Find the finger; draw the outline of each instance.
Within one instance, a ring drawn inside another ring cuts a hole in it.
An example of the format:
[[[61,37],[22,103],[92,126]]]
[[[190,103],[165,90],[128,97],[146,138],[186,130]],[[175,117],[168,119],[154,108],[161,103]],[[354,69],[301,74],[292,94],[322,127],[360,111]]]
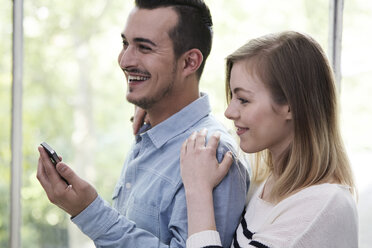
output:
[[[193,150],[195,146],[195,142],[197,133],[195,132],[193,132],[187,140],[187,145],[186,143],[187,148],[186,148],[188,152]]]
[[[53,202],[55,201],[55,191],[57,187],[50,182],[48,177],[41,157],[39,157],[38,169],[37,174],[37,178],[46,193],[47,196],[50,201]],[[61,187],[60,189],[62,189]]]
[[[221,178],[223,178],[228,172],[233,162],[233,159],[232,154],[229,150],[225,155],[222,161],[219,165],[219,170]]]
[[[76,187],[80,186],[82,179],[66,164],[62,162],[61,162],[57,164],[56,168],[58,172],[60,175],[61,176],[69,182],[67,183]]]
[[[46,175],[47,176],[50,183],[50,184],[55,185],[59,184],[57,183],[61,183],[65,184],[60,177],[54,165],[51,161],[49,157],[43,147],[39,146],[38,149],[41,157],[41,161]]]
[[[136,135],[138,132],[141,126],[143,125],[146,114],[146,111],[141,108],[136,106],[134,115],[133,122],[132,126],[134,135]]]
[[[197,134],[195,143],[195,147],[205,147],[206,136],[207,134],[207,130],[208,129],[204,128],[199,132]]]
[[[181,151],[180,154],[181,158],[186,155],[187,151],[187,140],[185,140],[182,145],[181,147]]]
[[[147,112],[145,112],[144,121],[145,123],[150,124],[151,124],[150,121],[149,114],[148,116]]]
[[[49,182],[43,166],[41,157],[39,157],[38,161],[37,174],[36,176],[39,181],[41,185],[45,190],[46,192],[49,189],[50,185],[50,183]]]
[[[140,116],[138,111],[137,108],[139,107],[136,107],[135,112],[133,118],[132,129],[133,127],[133,134],[136,135],[139,131],[140,128],[143,124],[143,116]]]
[[[207,145],[207,147],[213,149],[211,150],[215,150],[217,149],[221,134],[219,132],[215,132],[209,139]]]

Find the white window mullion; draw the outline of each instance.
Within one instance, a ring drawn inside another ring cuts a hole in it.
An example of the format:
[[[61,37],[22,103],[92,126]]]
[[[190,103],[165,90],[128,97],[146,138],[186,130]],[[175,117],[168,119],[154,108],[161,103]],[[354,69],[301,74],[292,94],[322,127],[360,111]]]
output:
[[[339,92],[341,88],[341,50],[342,38],[343,18],[344,0],[330,0],[329,23],[329,42],[328,40],[329,48],[329,59],[332,67],[334,71],[336,82]]]
[[[21,196],[22,174],[22,92],[23,70],[23,0],[13,0],[13,27],[12,68],[12,112],[11,135],[11,188],[10,197],[11,201],[10,210],[10,248],[17,248],[21,247]]]

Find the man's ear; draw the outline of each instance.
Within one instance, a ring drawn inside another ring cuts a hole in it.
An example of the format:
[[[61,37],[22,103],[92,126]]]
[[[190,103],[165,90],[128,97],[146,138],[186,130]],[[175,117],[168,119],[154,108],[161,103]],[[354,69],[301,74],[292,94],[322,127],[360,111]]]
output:
[[[186,77],[187,76],[194,73],[198,70],[200,66],[203,61],[203,56],[200,50],[195,48],[193,49],[186,51],[182,57],[183,57],[183,75],[184,73]]]

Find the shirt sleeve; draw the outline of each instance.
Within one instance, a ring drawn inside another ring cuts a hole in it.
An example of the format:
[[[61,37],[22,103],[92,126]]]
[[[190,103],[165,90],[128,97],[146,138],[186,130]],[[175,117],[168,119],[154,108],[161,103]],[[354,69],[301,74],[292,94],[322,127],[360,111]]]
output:
[[[122,247],[165,248],[169,247],[171,248],[186,247],[187,231],[187,214],[185,194],[181,181],[179,187],[171,199],[173,200],[167,203],[170,215],[166,219],[170,222],[167,223],[169,232],[171,236],[169,244],[162,243],[158,237],[147,231],[136,226],[134,222],[122,215],[99,196],[83,211],[71,220],[80,228],[80,230],[95,242],[96,247]],[[222,247],[227,247],[231,244],[234,233],[239,221],[240,216],[243,210],[249,182],[248,175],[243,165],[236,161],[231,167],[229,172],[219,185],[213,191],[216,226],[221,238]],[[223,156],[228,149],[224,146],[220,146],[217,152],[218,161],[222,161]],[[160,220],[164,213],[160,213]]]
[[[250,181],[248,173],[245,167],[238,159],[235,159],[228,173],[218,186],[214,189],[213,194],[214,210],[215,214],[216,228],[219,233],[223,247],[230,247],[236,229],[239,223],[240,218],[245,206],[246,198]],[[222,143],[217,151],[217,158],[220,163],[227,150],[231,150]]]
[[[141,228],[137,228],[135,223],[129,220],[113,208],[99,196],[89,205],[89,206],[78,215],[72,218],[72,222],[76,224],[84,234],[94,241],[95,246],[99,248],[108,247],[139,247],[154,248],[181,247],[185,247],[185,239],[183,236],[187,236],[187,233],[183,235],[175,233],[171,241],[170,245],[165,244],[160,242],[159,238],[155,236],[151,233]]]

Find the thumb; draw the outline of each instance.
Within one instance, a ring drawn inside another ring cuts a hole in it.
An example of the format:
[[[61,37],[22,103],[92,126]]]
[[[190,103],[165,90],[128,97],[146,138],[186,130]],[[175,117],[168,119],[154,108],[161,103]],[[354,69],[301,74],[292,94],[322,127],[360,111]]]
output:
[[[146,111],[143,109],[139,107],[135,106],[135,110],[133,118],[133,122],[132,126],[133,130],[133,134],[136,135],[139,131],[139,130],[142,126],[144,124],[145,118],[147,115]]]
[[[66,164],[62,162],[59,162],[56,166],[56,168],[61,177],[62,177],[67,180],[69,184],[74,185],[80,180],[80,179],[74,171]]]
[[[228,172],[231,166],[233,161],[232,154],[229,150],[225,155],[222,161],[219,165],[220,173],[221,171],[222,176],[225,176]]]

